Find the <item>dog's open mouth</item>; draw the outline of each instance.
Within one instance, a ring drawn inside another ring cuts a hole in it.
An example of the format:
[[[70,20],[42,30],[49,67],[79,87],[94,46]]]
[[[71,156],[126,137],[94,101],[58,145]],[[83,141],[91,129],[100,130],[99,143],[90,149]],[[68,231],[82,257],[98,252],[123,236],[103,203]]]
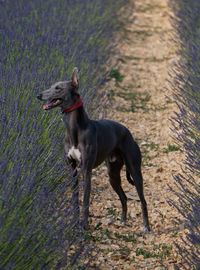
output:
[[[63,99],[53,99],[53,100],[49,102],[49,103],[44,105],[43,108],[44,110],[48,110],[60,105],[63,101],[61,100]]]

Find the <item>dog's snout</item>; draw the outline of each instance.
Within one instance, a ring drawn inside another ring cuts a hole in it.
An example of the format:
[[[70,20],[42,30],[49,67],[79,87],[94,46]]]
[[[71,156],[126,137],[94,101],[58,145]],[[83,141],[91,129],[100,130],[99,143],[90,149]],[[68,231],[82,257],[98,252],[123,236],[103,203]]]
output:
[[[42,100],[42,94],[38,94],[37,97],[39,100]]]

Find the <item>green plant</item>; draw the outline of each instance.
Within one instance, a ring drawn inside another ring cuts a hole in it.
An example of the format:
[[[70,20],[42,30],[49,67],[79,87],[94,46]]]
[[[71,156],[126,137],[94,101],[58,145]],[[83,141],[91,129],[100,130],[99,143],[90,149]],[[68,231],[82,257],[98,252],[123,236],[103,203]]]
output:
[[[122,82],[124,77],[125,76],[121,75],[119,71],[115,69],[114,69],[110,71],[110,76],[111,78],[115,78],[116,82]]]
[[[112,216],[114,219],[115,221],[118,215],[117,209],[113,208],[109,208],[111,209],[108,209],[108,215]]]
[[[168,246],[165,244],[160,244],[158,245],[154,244],[153,248],[153,252],[152,250],[150,251],[143,248],[137,248],[136,251],[136,256],[143,255],[144,259],[149,258],[158,258],[163,259],[167,257],[171,254],[172,248],[172,246]]]
[[[180,146],[179,146],[168,144],[168,146],[169,147],[165,148],[163,152],[166,153],[172,152],[175,151],[179,151],[180,150]]]
[[[126,242],[130,242],[135,243],[136,241],[136,237],[134,233],[130,234],[132,233],[128,233],[128,235],[124,235],[120,234],[117,232],[115,232],[114,235],[115,237],[122,240]]]

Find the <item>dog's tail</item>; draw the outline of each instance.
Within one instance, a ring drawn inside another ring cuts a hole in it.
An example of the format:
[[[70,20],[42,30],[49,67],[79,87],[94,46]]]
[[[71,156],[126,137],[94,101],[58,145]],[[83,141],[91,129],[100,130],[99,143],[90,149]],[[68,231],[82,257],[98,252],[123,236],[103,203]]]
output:
[[[127,168],[126,171],[126,176],[129,183],[134,186],[135,184],[134,185],[134,180],[131,178],[131,174],[129,172]]]

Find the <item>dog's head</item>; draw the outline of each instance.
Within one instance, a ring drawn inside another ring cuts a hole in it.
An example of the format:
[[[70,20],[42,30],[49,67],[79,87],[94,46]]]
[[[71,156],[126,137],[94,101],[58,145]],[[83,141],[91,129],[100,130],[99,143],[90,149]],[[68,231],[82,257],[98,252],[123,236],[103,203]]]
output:
[[[37,98],[41,100],[46,102],[46,103],[43,107],[44,110],[49,110],[58,106],[59,106],[63,109],[67,108],[73,105],[79,95],[77,90],[78,90],[79,85],[78,80],[78,69],[74,68],[72,75],[71,81],[64,81],[58,82],[52,85],[49,89],[45,90],[38,95],[37,94]]]

